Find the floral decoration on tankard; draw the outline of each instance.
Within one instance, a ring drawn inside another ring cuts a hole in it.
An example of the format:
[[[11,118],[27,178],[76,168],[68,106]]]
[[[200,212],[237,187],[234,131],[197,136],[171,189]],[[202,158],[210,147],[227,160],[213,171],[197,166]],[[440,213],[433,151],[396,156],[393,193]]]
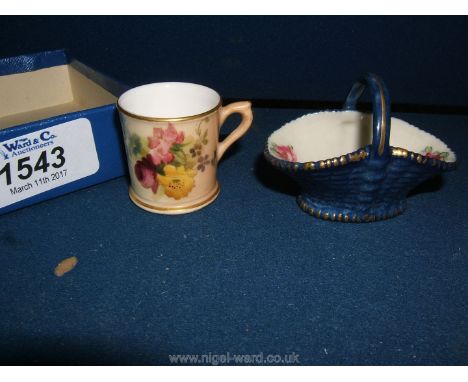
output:
[[[142,186],[151,190],[155,194],[162,192],[169,197],[178,200],[188,195],[195,185],[195,177],[198,171],[204,172],[207,166],[214,166],[216,162],[216,152],[207,152],[206,147],[208,143],[208,129],[202,129],[203,122],[209,122],[207,117],[199,123],[194,136],[186,136],[183,131],[178,131],[170,121],[165,128],[157,127],[153,128],[153,134],[143,139],[136,134],[132,134],[129,138],[130,151],[137,159],[134,169],[135,175]]]

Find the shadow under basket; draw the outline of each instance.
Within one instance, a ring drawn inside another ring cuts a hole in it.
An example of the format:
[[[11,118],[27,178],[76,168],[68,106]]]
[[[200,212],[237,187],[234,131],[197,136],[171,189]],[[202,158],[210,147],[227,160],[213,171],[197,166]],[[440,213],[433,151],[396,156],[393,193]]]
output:
[[[397,216],[405,210],[407,194],[420,183],[444,171],[454,169],[456,165],[456,154],[442,141],[430,134],[402,120],[390,117],[390,105],[388,92],[382,80],[377,75],[369,74],[352,86],[343,111],[324,111],[306,115],[284,125],[270,136],[264,151],[264,155],[270,164],[288,174],[299,184],[301,191],[297,199],[300,208],[313,216],[327,220],[346,222],[372,222]],[[373,105],[373,115],[366,114],[355,111],[357,101],[367,86],[371,89]]]

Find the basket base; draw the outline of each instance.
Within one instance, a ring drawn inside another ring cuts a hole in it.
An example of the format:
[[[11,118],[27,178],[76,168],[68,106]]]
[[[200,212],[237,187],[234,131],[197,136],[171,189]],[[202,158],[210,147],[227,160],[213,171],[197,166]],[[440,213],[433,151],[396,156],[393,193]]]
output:
[[[380,205],[364,209],[343,208],[330,205],[313,200],[306,195],[302,194],[297,197],[297,202],[300,208],[312,216],[326,220],[343,222],[362,223],[383,220],[395,217],[401,214],[406,208],[406,200],[403,200],[391,203],[387,203]]]

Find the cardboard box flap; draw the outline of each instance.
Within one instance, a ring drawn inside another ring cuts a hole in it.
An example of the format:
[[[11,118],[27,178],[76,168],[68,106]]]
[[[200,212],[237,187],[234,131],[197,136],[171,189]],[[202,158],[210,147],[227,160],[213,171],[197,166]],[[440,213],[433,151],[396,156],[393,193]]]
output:
[[[0,129],[58,115],[97,107],[115,103],[116,97],[69,65],[62,65],[29,72],[0,76]]]

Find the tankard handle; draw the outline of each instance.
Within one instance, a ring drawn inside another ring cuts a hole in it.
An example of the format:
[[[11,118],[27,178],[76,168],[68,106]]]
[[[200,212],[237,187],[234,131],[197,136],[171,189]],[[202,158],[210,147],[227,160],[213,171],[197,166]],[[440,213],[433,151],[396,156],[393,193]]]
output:
[[[371,152],[371,158],[384,158],[389,156],[389,141],[391,124],[390,119],[391,112],[390,107],[390,98],[389,93],[385,84],[380,77],[372,73],[368,73],[362,78],[357,81],[352,87],[347,97],[344,107],[345,110],[356,110],[357,102],[367,87],[369,87],[372,96],[373,112],[373,132]]]
[[[236,141],[243,136],[252,125],[253,117],[251,102],[247,101],[243,101],[239,102],[235,102],[225,106],[220,109],[220,115],[219,128],[221,128],[227,117],[234,113],[239,113],[242,119],[240,125],[226,137],[223,141],[218,143],[217,152],[217,161],[219,161],[228,147],[232,145]]]

